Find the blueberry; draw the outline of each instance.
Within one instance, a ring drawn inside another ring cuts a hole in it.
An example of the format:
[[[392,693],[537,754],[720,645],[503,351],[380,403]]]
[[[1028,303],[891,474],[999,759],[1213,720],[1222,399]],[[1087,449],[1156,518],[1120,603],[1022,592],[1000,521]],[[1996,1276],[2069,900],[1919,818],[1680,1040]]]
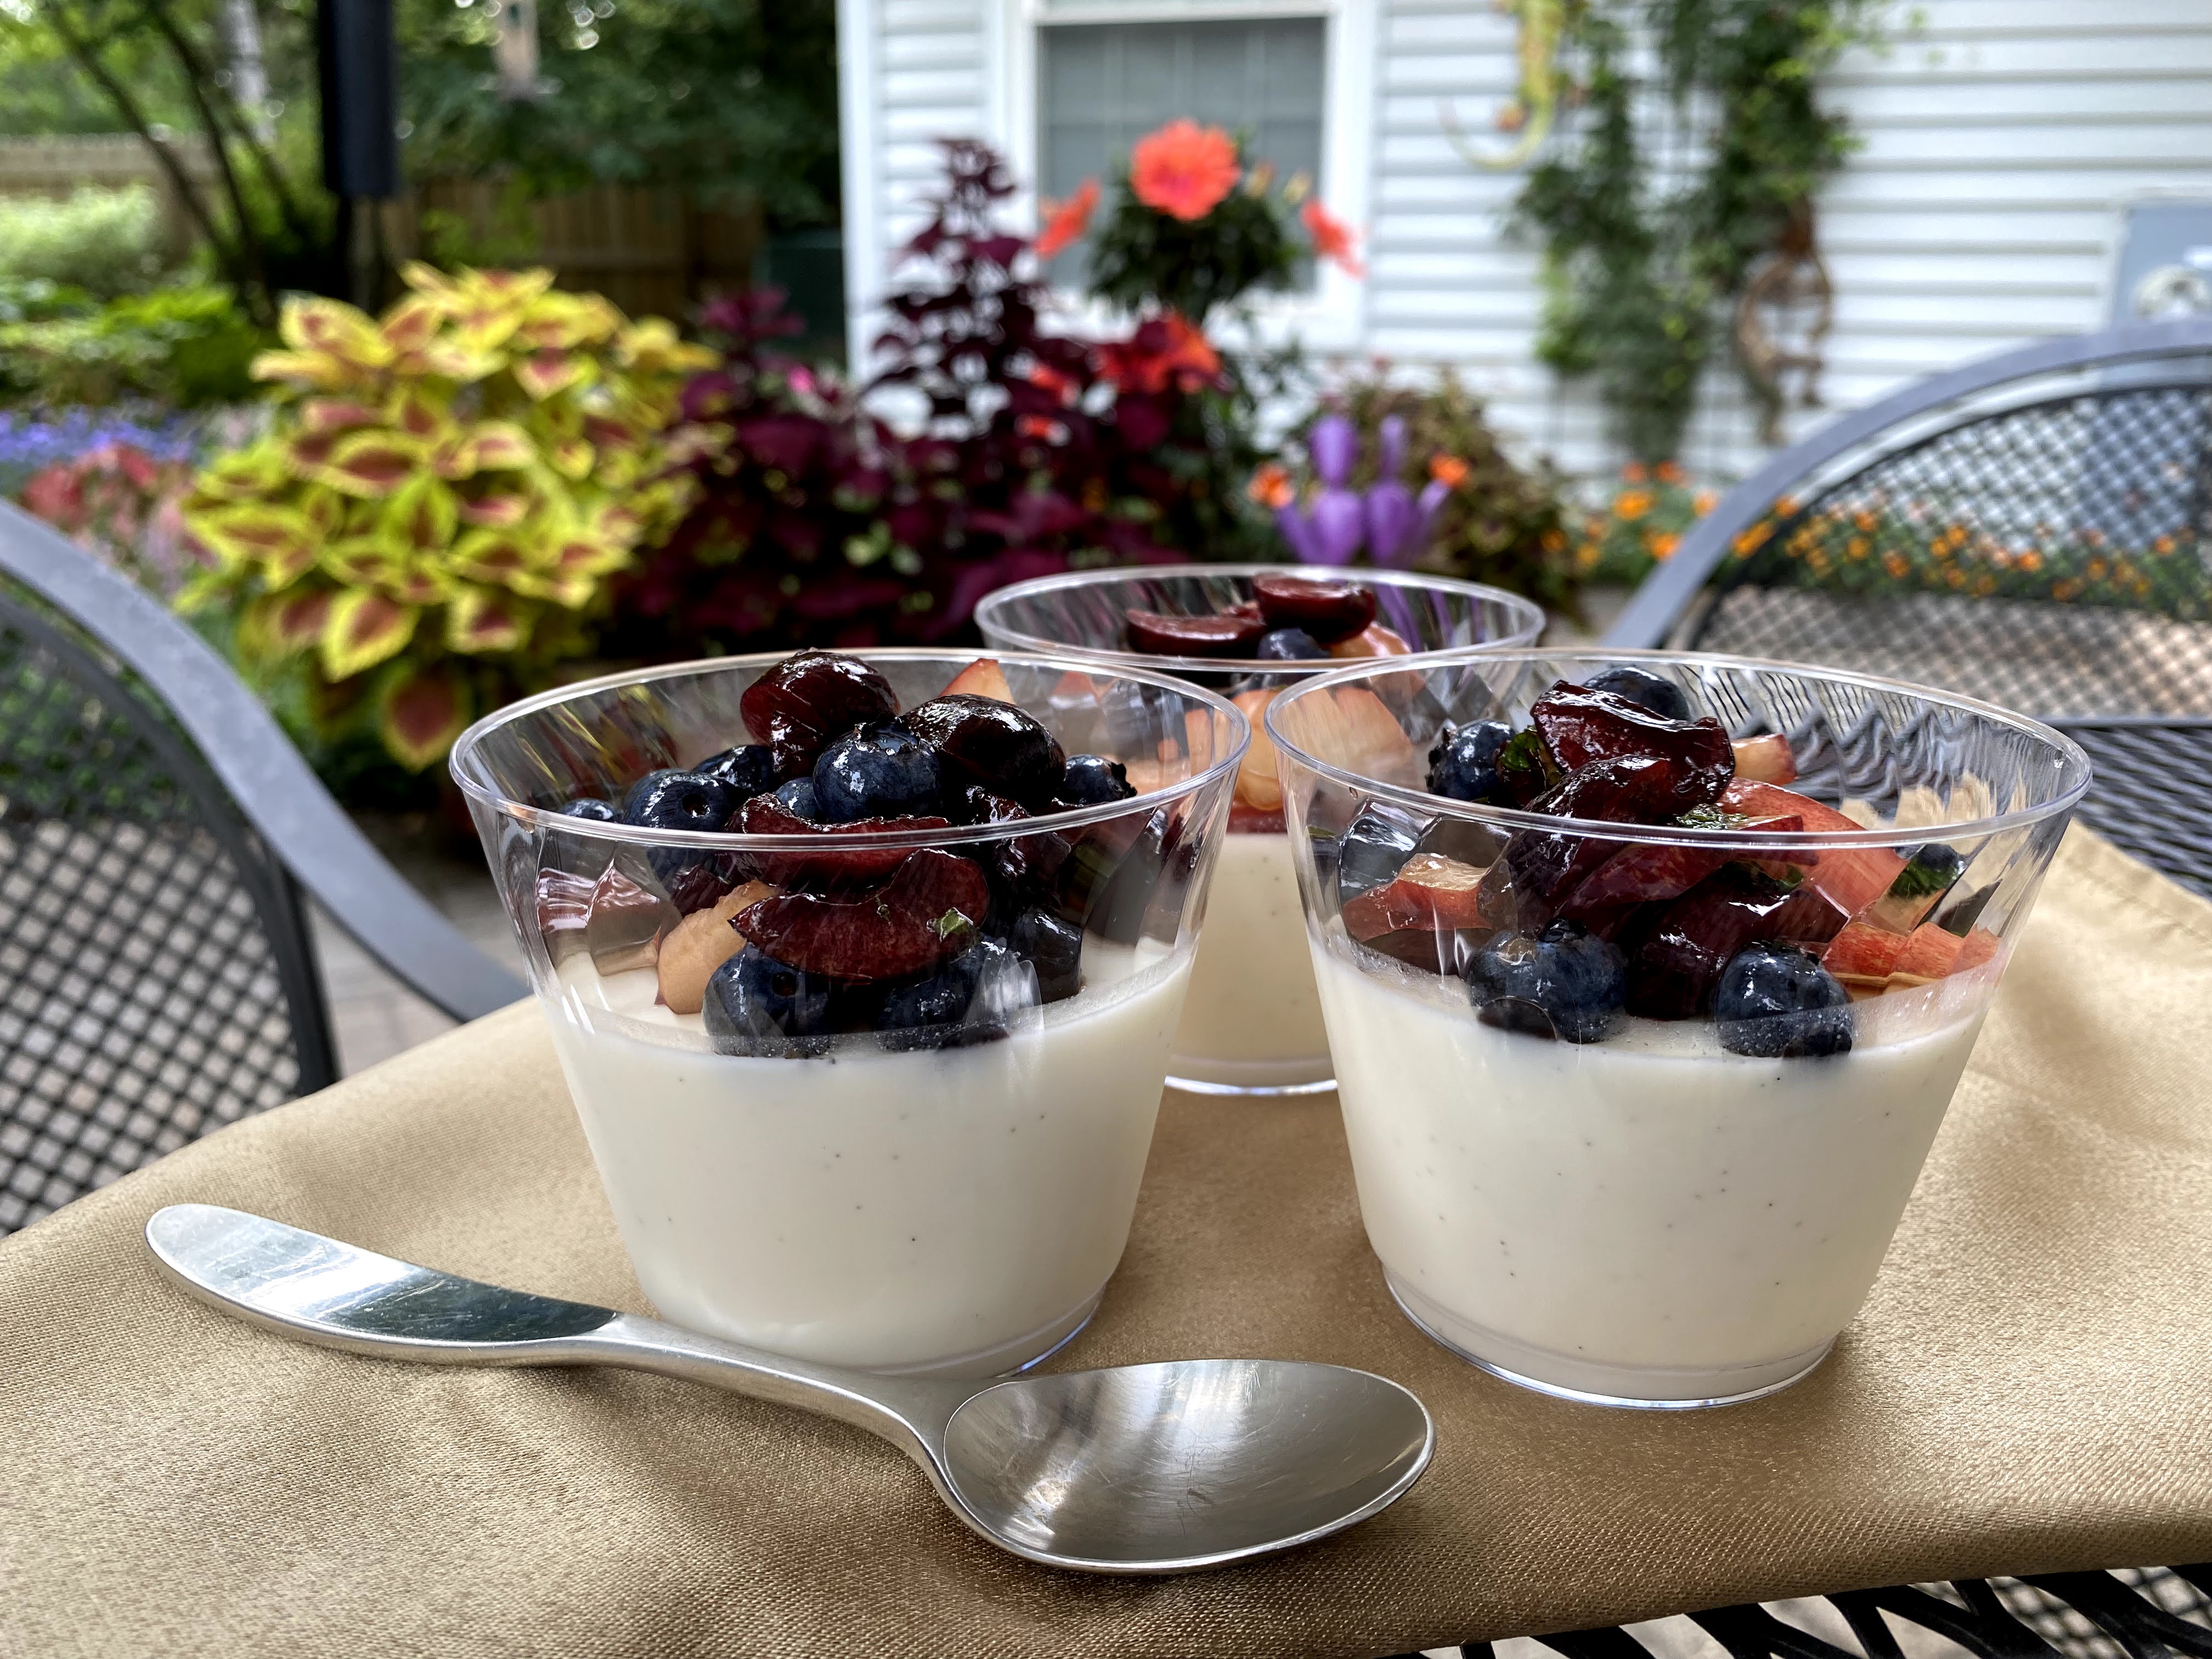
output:
[[[1498,763],[1499,753],[1512,737],[1511,728],[1501,720],[1480,720],[1457,726],[1447,721],[1429,754],[1427,787],[1431,793],[1470,802],[1506,799],[1501,794]]]
[[[1133,797],[1139,792],[1128,782],[1124,764],[1097,754],[1082,754],[1068,757],[1059,792],[1060,799],[1073,805],[1098,805]]]
[[[1076,994],[1080,987],[1081,930],[1049,909],[1036,907],[1019,914],[1008,930],[1006,941],[1011,949],[1030,963],[1036,972],[1041,1001],[1052,1003]]]
[[[985,939],[928,978],[889,988],[884,996],[878,1016],[878,1043],[896,1053],[967,1046],[1004,1037],[1011,1015],[1037,1000],[1030,966],[1002,943]]]
[[[586,797],[568,801],[556,809],[560,815],[595,822],[619,822],[621,815],[612,805],[602,799]]]
[[[1255,655],[1261,660],[1302,660],[1327,659],[1330,653],[1303,628],[1289,627],[1272,630],[1261,637]]]
[[[833,982],[820,975],[804,973],[749,945],[714,970],[707,985],[702,1011],[705,1029],[720,1052],[758,1055],[795,1055],[823,1053],[833,1030]]]
[[[1617,1026],[1626,997],[1626,962],[1620,950],[1578,922],[1562,918],[1553,921],[1535,937],[1513,932],[1496,936],[1483,947],[1466,970],[1470,998],[1484,1024],[1583,1044],[1601,1040]]]
[[[620,821],[627,825],[650,830],[722,831],[743,804],[743,797],[723,781],[679,769],[664,769],[648,775],[630,788],[624,800]],[[674,881],[693,867],[712,861],[715,854],[690,848],[649,847],[646,854],[653,873],[665,884]]]
[[[821,822],[814,784],[811,777],[802,776],[786,782],[773,791],[775,799],[789,811],[811,823]]]
[[[1849,994],[1810,951],[1790,942],[1759,942],[1746,946],[1729,960],[1719,978],[1715,996],[1715,1013],[1722,1044],[1731,1052],[1765,1058],[1825,1057],[1849,1053],[1854,1040]]]
[[[1390,880],[1415,850],[1422,827],[1411,815],[1372,801],[1361,808],[1340,839],[1336,855],[1339,902],[1345,902]]]
[[[742,799],[749,799],[773,789],[776,783],[773,751],[768,744],[756,744],[733,747],[697,763],[691,770],[702,775],[718,778],[737,790]]]
[[[1609,692],[1637,703],[1663,718],[1673,720],[1686,720],[1692,718],[1687,697],[1675,683],[1647,670],[1621,664],[1601,671],[1582,681],[1587,689]]]
[[[939,802],[940,769],[937,757],[905,729],[884,721],[867,724],[831,743],[816,762],[811,780],[819,822],[846,823],[866,817],[892,818],[937,812]]]

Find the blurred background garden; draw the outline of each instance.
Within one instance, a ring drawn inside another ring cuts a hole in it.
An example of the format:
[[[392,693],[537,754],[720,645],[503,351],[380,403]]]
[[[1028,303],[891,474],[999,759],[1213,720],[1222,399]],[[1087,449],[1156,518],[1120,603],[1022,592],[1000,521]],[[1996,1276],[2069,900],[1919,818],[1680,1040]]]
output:
[[[467,720],[532,689],[642,661],[785,647],[964,640],[976,599],[1002,583],[1091,563],[1251,558],[1419,567],[1528,592],[1569,631],[1602,619],[1733,483],[1790,436],[1912,377],[2033,336],[2212,304],[2212,19],[2188,0],[2118,0],[2093,20],[2054,1],[1325,0],[1267,6],[1064,0],[0,0],[0,490],[182,610],[258,689],[340,798],[360,808],[435,809],[445,750]],[[1844,526],[1832,556],[1863,586],[2032,593],[2064,574],[1960,532],[1958,556],[1911,555]]]

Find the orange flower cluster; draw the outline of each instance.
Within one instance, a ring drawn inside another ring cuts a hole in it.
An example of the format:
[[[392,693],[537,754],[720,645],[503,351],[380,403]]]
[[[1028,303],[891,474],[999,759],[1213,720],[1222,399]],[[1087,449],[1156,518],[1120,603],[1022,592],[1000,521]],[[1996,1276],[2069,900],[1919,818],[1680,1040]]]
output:
[[[1044,222],[1033,246],[1039,259],[1051,259],[1083,236],[1099,199],[1100,191],[1097,179],[1086,179],[1066,201],[1055,204],[1048,202],[1040,203]]]

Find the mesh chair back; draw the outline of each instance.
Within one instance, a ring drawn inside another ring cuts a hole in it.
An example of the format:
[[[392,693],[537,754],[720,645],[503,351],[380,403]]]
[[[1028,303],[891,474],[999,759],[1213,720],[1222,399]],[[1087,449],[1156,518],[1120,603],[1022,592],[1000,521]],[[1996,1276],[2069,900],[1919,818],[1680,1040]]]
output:
[[[2006,384],[1961,403],[1934,408],[1839,456],[1771,504],[1765,517],[1735,536],[1705,600],[1687,612],[1672,638],[1676,645],[1817,662],[1936,684],[2050,719],[2119,714],[2212,715],[2212,359],[2196,352],[2095,364]]]
[[[289,879],[156,702],[74,630],[0,584],[0,1235],[211,1129],[333,1080],[332,1045],[299,901]]]

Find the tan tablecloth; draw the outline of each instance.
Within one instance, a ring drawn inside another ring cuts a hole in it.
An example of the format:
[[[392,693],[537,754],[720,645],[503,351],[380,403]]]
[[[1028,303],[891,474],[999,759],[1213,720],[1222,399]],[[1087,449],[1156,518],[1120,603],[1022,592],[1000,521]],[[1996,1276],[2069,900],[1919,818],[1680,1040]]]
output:
[[[1334,1101],[1248,1105],[1171,1097],[1163,1115],[1132,1244],[1095,1325],[1066,1356],[1075,1365],[1208,1353],[1288,1355],[1364,1365],[1408,1383],[1437,1417],[1440,1449],[1427,1480],[1387,1516],[1297,1556],[1212,1575],[1142,1583],[1054,1574],[994,1553],[940,1513],[917,1473],[891,1448],[826,1421],[671,1382],[612,1371],[452,1371],[368,1361],[276,1340],[187,1301],[155,1277],[138,1235],[153,1208],[184,1198],[233,1204],[465,1273],[622,1307],[641,1308],[535,1012],[512,1010],[173,1156],[0,1245],[0,1653],[30,1655],[1379,1655],[1469,1638],[1589,1626],[1742,1601],[1928,1578],[2212,1558],[2212,908],[2077,832],[2059,860],[1869,1306],[1820,1372],[1773,1400],[1716,1413],[1646,1415],[1576,1407],[1510,1389],[1448,1357],[1395,1316],[1359,1228]]]

